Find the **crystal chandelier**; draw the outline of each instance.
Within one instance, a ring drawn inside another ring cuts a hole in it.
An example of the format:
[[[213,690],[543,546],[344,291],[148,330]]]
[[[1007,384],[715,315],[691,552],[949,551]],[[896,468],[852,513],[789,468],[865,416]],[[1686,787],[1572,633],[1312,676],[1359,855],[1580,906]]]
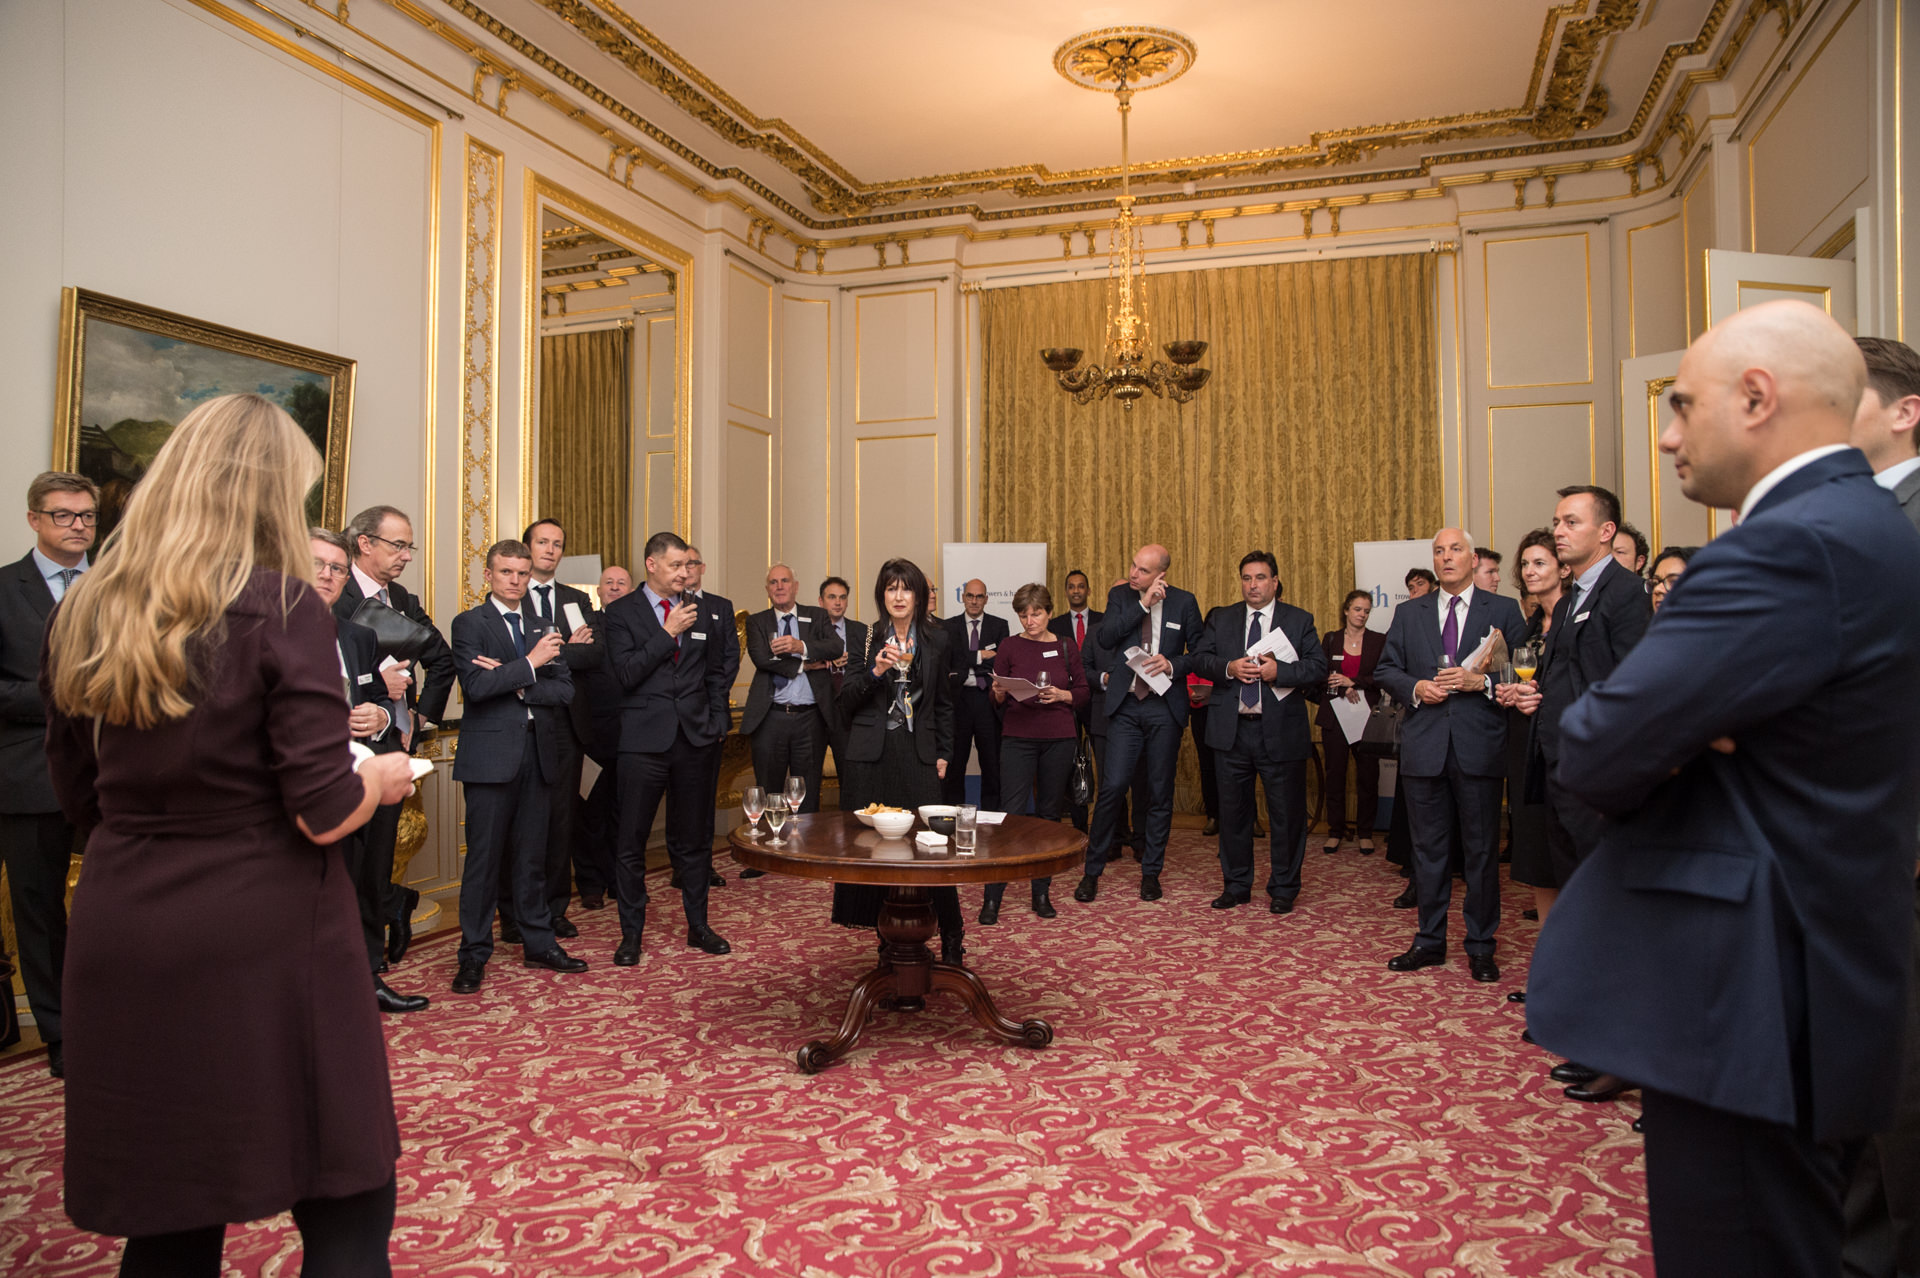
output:
[[[1147,392],[1182,403],[1191,401],[1212,372],[1197,366],[1209,346],[1205,341],[1175,340],[1162,347],[1167,360],[1150,359],[1152,349],[1144,292],[1144,247],[1142,229],[1133,214],[1129,180],[1128,123],[1132,96],[1140,89],[1158,87],[1180,76],[1196,56],[1193,42],[1175,32],[1154,28],[1105,28],[1068,39],[1055,53],[1055,69],[1078,86],[1116,95],[1121,125],[1121,191],[1116,201],[1119,210],[1110,230],[1104,362],[1080,367],[1084,352],[1077,348],[1044,348],[1039,355],[1060,386],[1082,404],[1112,395],[1128,413]]]

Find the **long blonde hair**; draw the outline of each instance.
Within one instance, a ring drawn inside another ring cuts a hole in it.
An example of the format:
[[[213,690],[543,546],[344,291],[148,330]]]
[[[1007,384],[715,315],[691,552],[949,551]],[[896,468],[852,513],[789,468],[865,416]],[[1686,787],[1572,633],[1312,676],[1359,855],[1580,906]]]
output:
[[[97,565],[74,582],[56,616],[50,637],[49,662],[54,703],[65,714],[145,729],[190,713],[198,674],[192,652],[196,640],[221,636],[225,611],[243,591],[256,567],[311,583],[312,571],[305,499],[324,468],[315,446],[283,410],[259,394],[237,394],[214,399],[193,410],[171,434],[128,501],[122,520],[103,545]],[[290,607],[292,595],[283,581],[283,607]]]

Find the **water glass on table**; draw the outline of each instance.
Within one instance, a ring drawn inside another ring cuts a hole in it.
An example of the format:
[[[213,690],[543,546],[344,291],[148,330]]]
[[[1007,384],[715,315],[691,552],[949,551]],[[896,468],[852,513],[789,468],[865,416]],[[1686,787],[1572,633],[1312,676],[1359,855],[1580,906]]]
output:
[[[791,811],[798,815],[804,801],[806,790],[806,782],[803,776],[791,773],[786,779],[784,795]]]
[[[971,856],[976,853],[978,824],[978,809],[976,805],[967,804],[958,806],[955,821],[955,829],[953,841],[956,855]]]

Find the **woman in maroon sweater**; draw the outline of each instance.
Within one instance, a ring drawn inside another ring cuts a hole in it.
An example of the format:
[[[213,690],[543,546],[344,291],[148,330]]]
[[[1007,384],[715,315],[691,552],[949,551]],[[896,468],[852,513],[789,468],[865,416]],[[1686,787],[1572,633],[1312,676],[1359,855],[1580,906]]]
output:
[[[1046,821],[1060,819],[1075,753],[1077,710],[1087,704],[1090,695],[1079,652],[1072,640],[1056,636],[1047,629],[1054,605],[1046,585],[1032,582],[1016,591],[1012,602],[1023,631],[1001,642],[993,666],[996,683],[993,699],[1004,707],[1001,753],[1001,796],[1009,813],[1024,814],[1031,791],[1035,814]],[[1053,918],[1057,913],[1050,900],[1050,877],[1031,880],[1032,908],[1040,918]],[[978,922],[984,925],[996,924],[1006,883],[988,884]],[[1047,687],[1027,701],[1010,696],[997,685],[1001,679],[1020,679],[1039,684],[1044,673]]]

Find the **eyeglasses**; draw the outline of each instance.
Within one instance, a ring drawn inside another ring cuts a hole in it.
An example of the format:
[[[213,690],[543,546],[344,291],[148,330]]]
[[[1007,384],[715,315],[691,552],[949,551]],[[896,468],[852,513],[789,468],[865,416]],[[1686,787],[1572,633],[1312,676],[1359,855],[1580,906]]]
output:
[[[50,518],[56,526],[64,528],[72,526],[77,522],[83,527],[92,527],[96,525],[98,516],[95,510],[80,511],[62,510],[37,510],[34,513]]]
[[[336,563],[314,559],[313,564],[316,577],[329,576],[345,577],[350,569],[343,563]]]
[[[412,553],[418,551],[419,547],[413,543],[402,541],[398,541],[382,537],[375,534],[362,534],[370,539],[387,545],[398,551]]]

